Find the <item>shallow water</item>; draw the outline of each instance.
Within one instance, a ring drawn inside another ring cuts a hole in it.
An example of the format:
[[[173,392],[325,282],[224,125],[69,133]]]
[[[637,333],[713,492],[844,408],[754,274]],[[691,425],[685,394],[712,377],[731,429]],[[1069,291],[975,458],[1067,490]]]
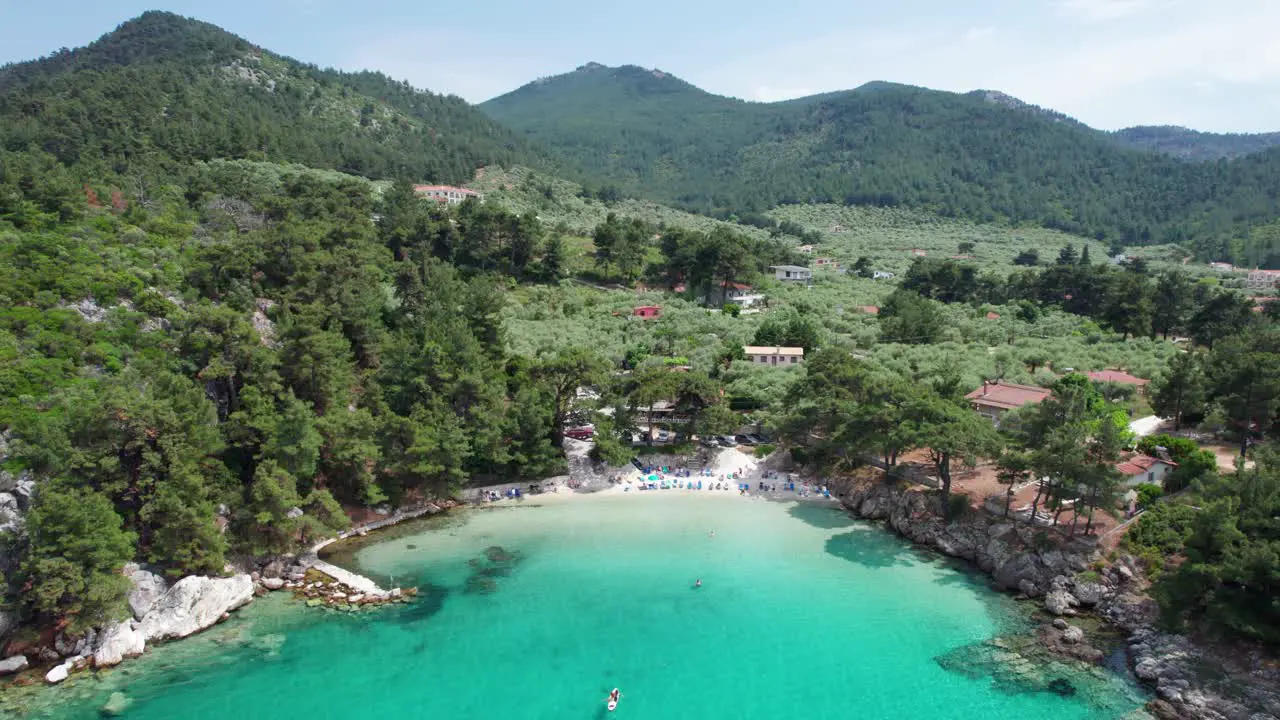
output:
[[[71,687],[24,695],[7,690],[0,705],[26,707],[18,716],[91,719],[113,691],[125,692],[133,703],[123,717],[144,720],[180,718],[708,718],[951,718],[971,720],[1119,718],[1140,704],[1142,698],[1120,677],[1055,668],[1048,674],[1069,679],[1079,691],[1070,698],[994,680],[988,670],[938,664],[1024,624],[1024,608],[985,587],[981,579],[913,548],[878,528],[849,520],[834,508],[669,492],[586,497],[456,513],[358,550],[352,557],[361,570],[382,580],[424,589],[416,603],[353,616],[298,608],[282,594],[257,602],[203,636],[160,648],[97,679],[80,675]],[[615,685],[624,695],[616,713],[607,714],[603,699]],[[55,693],[59,704],[39,709]]]

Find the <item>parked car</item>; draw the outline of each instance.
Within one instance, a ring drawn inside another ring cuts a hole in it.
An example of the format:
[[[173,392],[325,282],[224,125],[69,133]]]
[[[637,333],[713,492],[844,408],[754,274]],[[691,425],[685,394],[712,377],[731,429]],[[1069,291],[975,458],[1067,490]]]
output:
[[[718,446],[717,438],[714,436],[705,436],[700,436],[698,442],[704,447],[712,448]]]
[[[737,443],[733,437],[726,435],[722,435],[724,436],[719,436],[718,440],[722,447],[729,448],[736,447]]]
[[[592,438],[594,434],[594,428],[590,426],[582,426],[565,430],[564,435],[567,437],[579,440],[587,440]]]
[[[758,434],[748,434],[747,437],[751,439],[753,444],[760,445],[767,444],[769,441],[762,436]]]
[[[749,435],[743,434],[739,434],[734,436],[736,442],[741,445],[754,445],[755,443],[750,437]]]
[[[672,441],[674,436],[671,432],[664,430],[659,430],[654,433],[654,437],[657,442],[662,442],[664,443]]]

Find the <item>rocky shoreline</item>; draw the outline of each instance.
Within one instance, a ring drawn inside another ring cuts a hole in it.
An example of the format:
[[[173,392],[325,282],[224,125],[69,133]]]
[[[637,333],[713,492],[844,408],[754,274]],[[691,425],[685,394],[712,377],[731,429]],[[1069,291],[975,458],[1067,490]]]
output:
[[[1103,653],[1091,644],[1083,628],[1067,619],[1098,618],[1126,636],[1129,661],[1135,675],[1157,695],[1147,704],[1148,712],[1165,720],[1274,720],[1280,716],[1280,697],[1275,679],[1262,669],[1245,675],[1223,671],[1219,658],[1182,636],[1167,634],[1155,628],[1159,607],[1146,593],[1147,586],[1140,563],[1123,554],[1110,563],[1089,542],[1052,542],[1044,531],[976,510],[950,523],[942,520],[940,497],[904,483],[886,483],[879,477],[852,481],[842,489],[842,505],[858,518],[885,522],[888,528],[918,544],[967,561],[991,577],[995,587],[1039,601],[1054,620],[1041,626],[1036,633],[1041,645],[1060,656],[1095,665],[1103,660]]]
[[[272,591],[290,591],[305,607],[321,607],[338,611],[354,612],[391,604],[410,602],[417,594],[416,588],[357,588],[312,566],[325,566],[315,552],[330,540],[301,555],[249,559],[239,568],[241,572],[224,577],[186,576],[171,584],[162,575],[131,562],[121,572],[133,584],[127,598],[131,618],[72,637],[62,632],[41,634],[28,640],[7,639],[0,663],[0,676],[17,675],[12,681],[15,685],[33,685],[41,676],[46,684],[59,684],[76,672],[109,668],[143,654],[149,645],[188,637],[229,618],[229,613]],[[427,514],[434,515],[458,503],[450,501],[402,511],[341,535],[334,540],[364,536],[373,531]],[[2,627],[0,633],[7,634],[16,628]],[[372,587],[372,581],[352,575]]]

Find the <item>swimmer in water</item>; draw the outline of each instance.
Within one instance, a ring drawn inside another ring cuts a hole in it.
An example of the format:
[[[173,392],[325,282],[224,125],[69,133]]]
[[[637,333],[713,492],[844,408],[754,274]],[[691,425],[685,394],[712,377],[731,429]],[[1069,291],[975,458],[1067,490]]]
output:
[[[715,537],[715,531],[713,530],[712,529],[709,533],[709,537]]]
[[[700,578],[696,580],[694,588],[699,588],[702,586],[702,582]]]

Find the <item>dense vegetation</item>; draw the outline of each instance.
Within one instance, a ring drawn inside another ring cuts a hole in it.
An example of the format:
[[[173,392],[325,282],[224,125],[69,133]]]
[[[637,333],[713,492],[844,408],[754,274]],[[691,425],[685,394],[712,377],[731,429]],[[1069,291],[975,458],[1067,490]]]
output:
[[[22,506],[18,520],[0,506],[7,599],[35,623],[76,633],[122,614],[125,561],[145,561],[171,575],[220,572],[233,556],[290,553],[347,525],[351,512],[437,497],[491,478],[536,478],[563,471],[565,426],[594,420],[597,458],[625,463],[638,433],[653,435],[664,403],[688,419],[684,433],[730,432],[749,422],[776,429],[802,459],[842,468],[873,455],[892,465],[909,449],[923,452],[948,496],[954,467],[994,457],[1010,487],[1033,473],[1050,477],[1035,504],[1087,532],[1096,513],[1113,509],[1126,416],[1147,402],[1164,414],[1236,437],[1244,450],[1275,433],[1280,407],[1280,344],[1272,315],[1255,313],[1237,292],[1138,260],[1116,269],[1088,259],[1104,246],[1049,231],[931,219],[919,210],[833,206],[763,210],[811,185],[784,153],[830,155],[816,173],[838,202],[932,206],[972,218],[1001,218],[1111,234],[1109,210],[1143,199],[1116,186],[1157,169],[1176,185],[1191,176],[1162,159],[1102,152],[1072,126],[1044,131],[1034,113],[1003,115],[987,102],[888,86],[770,107],[718,99],[657,73],[625,69],[635,100],[678,121],[648,126],[618,162],[653,143],[697,172],[667,162],[662,178],[646,163],[626,171],[672,189],[688,205],[729,210],[730,223],[572,185],[547,174],[492,168],[476,180],[490,200],[447,207],[419,200],[410,181],[470,179],[476,167],[540,158],[461,101],[418,92],[374,74],[344,74],[298,65],[203,24],[151,12],[87,48],[0,70],[0,488]],[[1212,512],[1173,510],[1187,527],[1213,517],[1208,542],[1175,522],[1140,527],[1139,541],[1188,558],[1161,595],[1174,620],[1208,619],[1233,631],[1269,640],[1258,575],[1270,551],[1272,458],[1260,450],[1255,474],[1217,479],[1204,455],[1173,438],[1161,440],[1185,469],[1143,501],[1190,486]],[[1056,398],[1011,418],[1001,435],[962,403],[966,391],[993,377],[1054,386]],[[769,265],[799,262],[798,243],[818,241],[853,263],[849,273],[822,270],[811,287],[774,282]],[[998,262],[897,258],[900,283],[870,279],[886,236]],[[744,344],[795,345],[807,350],[805,367],[767,368],[741,362]],[[1157,377],[1147,400],[1072,373],[1107,366]],[[1042,189],[1038,172],[1061,172],[1075,163],[1099,163],[1098,178]],[[933,138],[891,162],[862,142],[874,128],[889,149]],[[1226,179],[1205,193],[1226,192],[1222,228],[1242,219]],[[761,307],[739,308],[730,295],[745,283],[766,296]],[[579,97],[586,136],[598,130],[594,90]],[[745,155],[737,144],[764,112],[769,123]],[[613,71],[588,66],[581,74],[614,93]],[[948,135],[960,120],[990,121],[975,137]],[[619,102],[615,122],[624,129],[646,119]],[[1202,349],[1181,353],[1165,336],[1186,335]],[[632,317],[639,304],[660,304],[661,318]],[[691,122],[678,111],[693,96],[703,109]],[[1104,190],[1121,193],[1098,207],[1080,205]],[[722,123],[720,140],[698,140],[709,122]],[[1030,156],[1008,149],[1009,138],[1026,138]],[[1023,203],[1060,203],[1051,218]],[[1226,178],[1243,166],[1214,165]],[[890,131],[907,114],[920,122]]]
[[[107,571],[130,559],[147,560],[172,573],[220,572],[228,552],[286,552],[347,522],[339,504],[370,506],[448,492],[473,475],[542,476],[564,466],[556,444],[565,418],[556,409],[568,367],[555,352],[536,358],[508,354],[500,314],[509,278],[553,272],[536,222],[469,203],[450,215],[417,199],[405,184],[378,195],[367,181],[316,174],[264,173],[258,166],[197,166],[152,194],[147,203],[121,200],[118,208],[90,206],[82,189],[44,157],[0,155],[0,270],[4,295],[0,323],[0,425],[9,439],[8,470],[38,479],[16,581],[26,582],[23,598],[36,617],[67,617],[79,629],[100,621],[119,606],[119,578]]]
[[[1113,139],[1126,146],[1158,152],[1189,160],[1203,161],[1237,157],[1262,151],[1280,145],[1280,132],[1250,134],[1244,133],[1217,134],[1197,131],[1175,126],[1139,126],[1121,130],[1112,134]]]
[[[477,167],[492,163],[539,162],[539,156],[524,143],[460,99],[421,91],[377,73],[324,70],[270,53],[211,25],[160,12],[148,12],[86,47],[0,68],[0,147],[9,150],[44,150],[62,162],[93,166],[102,173],[127,173],[130,191],[146,190],[168,171],[191,161],[232,158],[293,162],[376,178],[403,176],[421,180],[461,183],[470,179]]]
[[[592,63],[566,75],[540,80],[480,105],[486,113],[557,151],[593,185],[619,185],[625,192],[715,213],[763,211],[780,204],[827,202],[852,205],[910,206],[978,220],[1036,224],[1132,245],[1173,242],[1186,243],[1203,257],[1275,265],[1280,261],[1267,235],[1254,237],[1252,227],[1275,222],[1280,176],[1280,149],[1226,162],[1188,164],[1163,155],[1119,148],[1113,139],[1079,124],[991,100],[982,94],[961,95],[884,83],[782,103],[749,103],[711,95],[663,72],[630,66],[612,69]]]

